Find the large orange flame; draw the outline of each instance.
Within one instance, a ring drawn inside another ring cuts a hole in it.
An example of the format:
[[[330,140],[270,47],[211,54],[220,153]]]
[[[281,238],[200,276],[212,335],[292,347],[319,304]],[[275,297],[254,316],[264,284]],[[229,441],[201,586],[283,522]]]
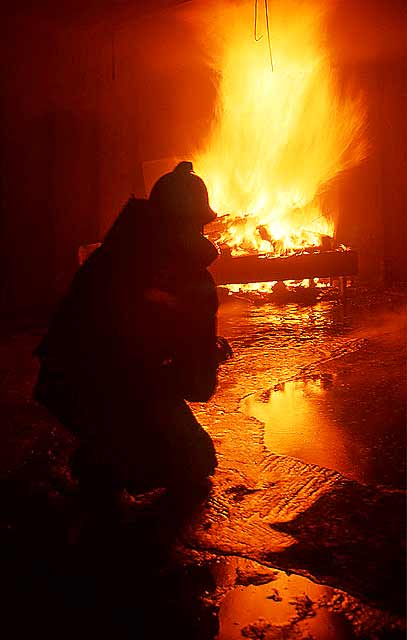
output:
[[[279,255],[300,247],[320,244],[321,235],[334,235],[334,220],[321,209],[320,195],[338,173],[356,164],[364,157],[366,150],[363,138],[365,115],[361,96],[340,95],[336,87],[334,74],[324,41],[324,14],[315,3],[293,2],[286,1],[278,5],[269,2],[270,34],[273,59],[273,70],[270,61],[265,17],[259,2],[258,29],[260,40],[256,42],[253,31],[253,2],[217,3],[211,6],[207,35],[210,49],[214,33],[212,62],[218,74],[218,101],[214,123],[205,145],[194,159],[195,170],[207,183],[212,207],[222,214],[228,214],[221,242],[228,244],[234,254],[253,251]]]

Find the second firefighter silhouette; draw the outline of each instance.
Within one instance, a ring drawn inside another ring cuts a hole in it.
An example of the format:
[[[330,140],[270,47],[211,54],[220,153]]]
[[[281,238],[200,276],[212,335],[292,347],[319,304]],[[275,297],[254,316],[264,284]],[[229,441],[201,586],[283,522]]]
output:
[[[182,162],[170,173],[164,175],[155,183],[148,200],[130,198],[100,246],[80,268],[47,333],[36,351],[41,367],[35,391],[36,399],[46,405],[66,427],[78,435],[81,443],[74,466],[82,486],[91,490],[105,488],[143,490],[155,487],[178,487],[197,484],[214,473],[217,463],[214,447],[209,436],[196,420],[185,400],[207,402],[216,389],[218,364],[229,356],[228,346],[218,340],[216,318],[218,303],[215,284],[207,268],[217,258],[217,250],[202,234],[203,226],[217,217],[209,205],[205,183],[193,172],[191,162]]]

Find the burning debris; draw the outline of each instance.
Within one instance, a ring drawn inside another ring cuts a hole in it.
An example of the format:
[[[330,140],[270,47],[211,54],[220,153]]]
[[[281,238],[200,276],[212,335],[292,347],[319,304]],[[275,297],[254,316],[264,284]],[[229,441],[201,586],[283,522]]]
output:
[[[345,292],[347,278],[358,274],[358,255],[336,242],[335,223],[339,214],[337,203],[332,195],[332,181],[342,172],[360,163],[366,155],[365,128],[365,110],[362,97],[338,88],[324,33],[329,3],[324,8],[313,2],[289,0],[281,5],[269,2],[270,26],[263,13],[256,14],[256,32],[259,37],[253,38],[253,3],[248,0],[236,2],[209,2],[186,9],[187,14],[204,38],[217,86],[217,101],[213,123],[207,138],[193,157],[194,170],[207,184],[211,206],[221,215],[208,228],[208,238],[221,249],[221,254],[211,270],[218,285],[226,285],[229,291],[253,291],[272,294],[274,300],[311,302],[317,299],[323,286],[339,282],[338,292]],[[266,33],[272,36],[274,65],[270,65],[268,38],[259,36]]]
[[[348,277],[356,276],[358,272],[358,253],[343,246],[335,246],[333,238],[322,236],[320,244],[299,249],[286,250],[283,255],[276,257],[271,253],[257,253],[253,251],[245,255],[234,256],[229,246],[220,246],[220,256],[210,269],[217,284],[227,287],[223,300],[231,293],[240,293],[251,294],[253,300],[266,300],[271,295],[274,302],[284,303],[289,302],[313,303],[323,295],[325,298],[344,294]],[[335,290],[333,285],[336,280],[340,284]],[[216,242],[214,235],[211,231],[209,237]],[[324,288],[330,290],[322,292]]]
[[[367,154],[364,136],[365,112],[361,96],[346,95],[338,90],[324,37],[324,21],[327,9],[322,10],[313,3],[293,2],[284,3],[284,10],[270,2],[274,66],[270,67],[267,38],[253,38],[252,2],[218,3],[211,7],[210,16],[199,16],[206,26],[203,30],[212,50],[212,64],[216,72],[218,95],[216,114],[209,137],[194,159],[195,169],[207,185],[212,206],[223,215],[211,226],[210,238],[223,248],[213,272],[218,284],[242,284],[252,282],[272,282],[269,291],[279,281],[342,277],[357,274],[357,255],[335,245],[335,220],[339,213],[336,206],[327,206],[325,197],[334,178],[343,171],[358,164]],[[265,17],[258,15],[256,27],[258,33],[266,33]],[[283,293],[279,284],[273,291]]]
[[[334,237],[326,234],[302,230],[302,238],[295,234],[295,228],[291,234],[288,243],[284,243],[280,239],[273,237],[267,225],[261,224],[250,230],[249,240],[246,240],[244,231],[248,224],[246,218],[223,215],[208,226],[208,237],[219,246],[224,255],[229,254],[235,256],[251,254],[256,255],[264,255],[268,257],[278,257],[334,250],[347,250],[344,245],[336,245]],[[225,236],[231,233],[231,229],[239,229],[238,235],[244,238],[238,248],[224,241]],[[261,252],[257,247],[262,247]]]

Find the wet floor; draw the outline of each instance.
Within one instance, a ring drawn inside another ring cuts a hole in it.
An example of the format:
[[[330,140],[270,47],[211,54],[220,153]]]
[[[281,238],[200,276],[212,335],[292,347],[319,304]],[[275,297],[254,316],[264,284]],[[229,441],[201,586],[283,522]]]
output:
[[[373,638],[375,632],[380,632],[380,627],[377,623],[381,613],[368,608],[345,593],[325,586],[316,584],[301,576],[292,574],[287,576],[284,572],[275,571],[266,583],[247,586],[237,584],[224,597],[220,613],[220,627],[219,640],[239,640],[243,637],[250,638],[318,638],[318,640],[348,640],[357,636],[357,629],[362,611],[366,634],[367,627]],[[252,571],[257,570],[253,564]]]
[[[406,481],[406,408],[407,404],[406,367],[406,341],[405,316],[402,309],[390,310],[373,315],[336,303],[323,303],[313,307],[275,306],[270,305],[224,310],[224,326],[219,327],[230,332],[238,354],[249,371],[261,371],[256,380],[259,389],[244,395],[238,407],[245,415],[253,417],[264,425],[264,443],[271,452],[294,457],[308,463],[330,468],[358,481],[404,488]],[[267,367],[268,361],[273,363],[271,372]],[[237,316],[233,324],[233,313]]]
[[[405,432],[402,428],[404,406],[397,396],[395,369],[386,369],[379,380],[370,376],[368,368],[362,373],[351,368],[345,372],[323,373],[279,384],[271,389],[249,396],[241,401],[241,409],[244,413],[255,418],[265,425],[264,443],[270,451],[294,457],[309,463],[334,469],[348,477],[361,482],[369,482],[401,488],[405,486]]]
[[[16,470],[18,491],[5,510],[5,540],[12,535],[17,560],[10,562],[10,576],[34,585],[24,602],[34,616],[41,604],[51,599],[59,617],[76,620],[73,611],[86,608],[90,630],[106,626],[101,611],[115,618],[109,622],[112,637],[136,637],[142,620],[144,637],[165,638],[168,629],[187,640],[281,640],[402,639],[405,633],[405,578],[404,573],[406,409],[406,306],[401,295],[351,291],[346,305],[334,300],[309,305],[285,304],[235,298],[222,305],[219,314],[219,334],[229,338],[235,356],[220,368],[218,390],[208,404],[192,404],[193,410],[214,441],[219,462],[209,497],[192,512],[179,531],[173,511],[157,509],[146,519],[129,506],[120,532],[97,531],[83,547],[57,542],[66,536],[66,489],[69,485],[66,458],[74,443],[48,415],[30,402],[36,367],[30,354],[41,332],[9,336],[0,343],[0,373],[4,382],[0,397],[3,418],[0,472]],[[164,549],[167,563],[175,531],[177,543],[169,567],[161,567],[157,551]],[[62,593],[66,604],[62,605],[54,593]],[[51,638],[55,622],[49,622]],[[41,465],[33,460],[38,453]]]
[[[211,514],[196,527],[196,544],[225,554],[249,558],[265,566],[288,569],[290,575],[280,572],[278,585],[271,582],[262,585],[234,586],[221,602],[219,640],[241,638],[318,638],[391,637],[399,623],[386,619],[385,606],[370,609],[357,598],[358,594],[379,602],[386,591],[394,593],[403,588],[394,543],[404,526],[404,495],[406,463],[406,314],[404,306],[384,299],[383,304],[371,304],[355,299],[344,304],[326,301],[312,306],[253,304],[238,299],[222,306],[218,331],[231,340],[235,358],[221,368],[219,389],[212,402],[198,413],[213,437],[220,455],[220,467]],[[344,602],[357,597],[348,614],[345,607],[326,607],[333,590],[340,589],[333,600]],[[295,610],[299,601],[309,607],[301,618]],[[304,574],[313,580],[291,575],[291,571]]]

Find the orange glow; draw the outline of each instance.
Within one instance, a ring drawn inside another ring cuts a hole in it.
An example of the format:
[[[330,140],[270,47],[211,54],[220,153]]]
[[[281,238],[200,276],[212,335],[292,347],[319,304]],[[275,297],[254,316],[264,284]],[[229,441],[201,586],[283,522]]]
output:
[[[212,207],[221,214],[227,215],[219,243],[229,245],[234,255],[257,252],[273,255],[283,255],[304,247],[321,245],[321,235],[334,236],[334,211],[322,211],[320,198],[336,175],[360,162],[367,153],[363,135],[365,115],[361,97],[342,95],[338,91],[324,40],[324,12],[315,4],[300,2],[269,3],[270,31],[274,70],[270,65],[265,17],[259,8],[258,27],[259,41],[255,41],[253,30],[253,1],[230,4],[215,3],[211,8],[207,36],[209,44],[214,34],[212,62],[218,74],[218,100],[215,119],[209,137],[194,159],[195,171],[206,181]]]
[[[274,287],[277,283],[277,281],[273,281],[269,282],[261,282],[241,284],[230,284],[226,286],[231,293],[236,293],[240,292],[245,293],[253,292],[266,293],[271,293]],[[288,288],[293,289],[303,287],[309,287],[310,285],[309,279],[304,279],[300,281],[292,280],[286,280],[285,284]],[[316,278],[314,280],[314,286],[321,289],[326,289],[329,285],[329,281]]]
[[[242,401],[242,408],[245,413],[256,418],[265,424],[264,446],[281,455],[288,455],[315,464],[333,469],[340,469],[342,473],[360,481],[365,471],[354,454],[354,444],[347,439],[346,429],[341,428],[331,416],[329,400],[337,391],[330,378],[308,378],[310,379],[290,381],[274,388],[267,401],[256,396],[249,396]]]

